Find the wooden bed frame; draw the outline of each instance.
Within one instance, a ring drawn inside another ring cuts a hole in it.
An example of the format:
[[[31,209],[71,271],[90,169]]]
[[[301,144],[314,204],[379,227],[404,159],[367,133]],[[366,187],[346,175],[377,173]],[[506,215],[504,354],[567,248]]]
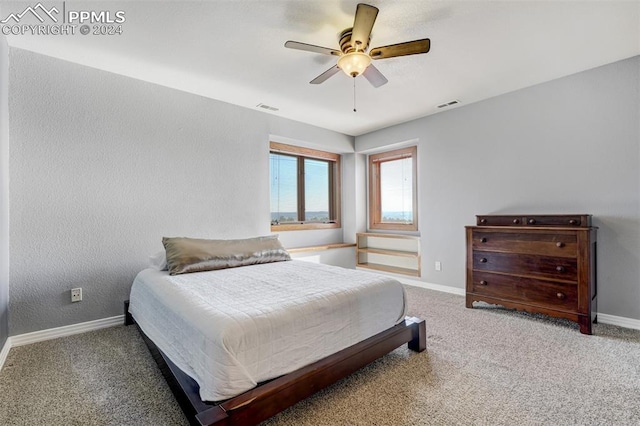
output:
[[[171,362],[168,358],[137,326],[139,331],[183,411],[192,425],[196,426],[217,425],[254,425],[261,422],[343,378],[383,356],[405,343],[412,350],[422,353],[426,348],[426,332],[424,320],[408,316],[403,322],[363,341],[300,369],[267,382],[259,384],[257,387],[228,400],[216,403],[202,401],[199,396],[199,387],[195,381]],[[128,311],[129,302],[125,300],[125,325],[133,325],[135,321]]]

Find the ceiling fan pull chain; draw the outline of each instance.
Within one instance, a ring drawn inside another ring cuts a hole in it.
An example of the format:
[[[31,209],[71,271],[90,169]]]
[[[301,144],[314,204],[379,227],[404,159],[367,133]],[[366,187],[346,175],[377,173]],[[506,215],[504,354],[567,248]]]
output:
[[[354,75],[353,80],[353,112],[357,112],[356,107],[356,83],[355,81],[356,79]]]

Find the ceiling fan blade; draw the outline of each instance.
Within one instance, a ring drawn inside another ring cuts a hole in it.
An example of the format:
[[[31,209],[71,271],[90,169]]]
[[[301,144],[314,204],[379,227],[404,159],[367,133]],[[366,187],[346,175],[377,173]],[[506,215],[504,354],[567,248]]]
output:
[[[416,40],[397,44],[379,47],[371,49],[370,53],[369,53],[372,59],[382,59],[400,56],[425,53],[429,52],[430,48],[430,39],[426,39]]]
[[[384,75],[375,67],[371,63],[365,70],[362,75],[371,83],[371,85],[377,88],[387,83],[388,81]]]
[[[338,50],[299,42],[293,41],[288,41],[285,43],[285,47],[289,48],[317,53],[329,55],[340,56],[343,54]]]
[[[311,81],[310,80],[310,84],[320,84],[322,83],[335,74],[340,71],[340,68],[336,65],[327,70]]]
[[[368,45],[371,33],[373,27],[379,10],[376,7],[361,3],[357,5],[357,6],[351,38],[351,46],[353,46],[356,51],[364,51]]]

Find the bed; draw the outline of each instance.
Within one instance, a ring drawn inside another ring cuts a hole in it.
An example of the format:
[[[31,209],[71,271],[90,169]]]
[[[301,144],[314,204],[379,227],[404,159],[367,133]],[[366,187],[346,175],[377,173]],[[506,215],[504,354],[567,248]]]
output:
[[[239,256],[234,255],[233,266],[213,270],[209,267],[182,274],[171,274],[171,270],[145,269],[136,276],[126,308],[127,323],[135,322],[182,408],[192,424],[255,424],[292,405],[405,343],[418,352],[425,349],[424,321],[407,317],[403,286],[398,281],[381,275],[284,258],[255,264],[236,265]]]

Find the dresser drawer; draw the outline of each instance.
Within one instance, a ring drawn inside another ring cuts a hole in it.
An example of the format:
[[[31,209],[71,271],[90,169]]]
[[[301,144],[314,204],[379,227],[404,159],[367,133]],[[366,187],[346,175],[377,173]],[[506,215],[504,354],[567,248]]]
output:
[[[524,216],[508,215],[501,216],[497,215],[487,215],[485,216],[476,216],[478,226],[524,226]]]
[[[524,224],[528,226],[554,226],[577,227],[585,227],[591,225],[590,215],[529,215],[524,218]]]
[[[577,261],[573,258],[557,257],[508,253],[502,253],[483,251],[473,251],[473,269],[481,271],[491,271],[532,276],[563,280],[572,281],[577,280]]]
[[[473,276],[470,292],[490,297],[508,300],[515,302],[525,303],[557,309],[576,310],[578,305],[577,283],[559,283],[531,278],[496,274],[481,272],[476,272]]]
[[[473,234],[472,248],[475,250],[507,252],[515,253],[544,255],[558,257],[571,257],[575,258],[577,255],[577,239],[576,234],[571,231],[567,231],[563,234],[555,233],[521,232],[511,232],[507,233],[478,231]]]

